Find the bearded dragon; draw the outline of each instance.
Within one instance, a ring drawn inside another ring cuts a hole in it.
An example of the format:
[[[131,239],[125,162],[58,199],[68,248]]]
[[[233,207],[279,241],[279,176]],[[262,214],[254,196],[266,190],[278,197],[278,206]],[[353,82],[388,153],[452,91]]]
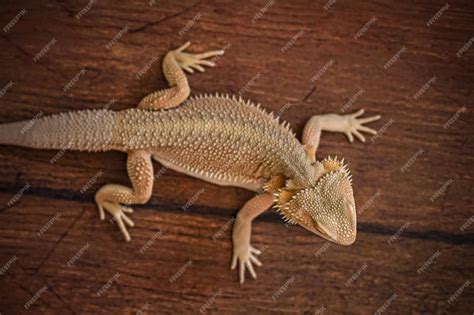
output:
[[[301,144],[288,125],[260,107],[239,97],[218,94],[190,97],[190,88],[185,73],[204,72],[206,67],[212,67],[216,64],[209,58],[224,54],[222,50],[193,54],[184,52],[191,43],[187,43],[167,53],[162,62],[162,71],[171,87],[150,94],[142,99],[136,108],[119,111],[103,110],[84,110],[68,112],[39,118],[32,124],[27,121],[0,124],[0,143],[40,149],[78,150],[91,152],[115,150],[127,153],[127,171],[132,187],[107,183],[96,192],[95,197],[101,221],[105,219],[105,212],[111,213],[126,241],[131,240],[126,225],[133,227],[135,223],[127,216],[133,211],[128,204],[144,204],[151,198],[154,177],[152,158],[166,167],[217,185],[239,187],[258,193],[238,211],[232,232],[233,250],[231,270],[239,264],[239,280],[244,283],[246,269],[254,279],[256,275],[253,265],[262,265],[257,256],[261,252],[250,244],[252,221],[260,214],[273,206],[287,222],[299,225],[315,234],[340,245],[351,245],[356,239],[356,210],[349,170],[342,160],[328,157],[320,161],[316,160],[316,152],[322,130],[345,134],[350,142],[354,142],[354,136],[364,143],[363,133],[376,134],[374,130],[363,125],[378,120],[380,116],[361,118],[363,110],[347,115],[328,114],[312,116],[304,127]]]

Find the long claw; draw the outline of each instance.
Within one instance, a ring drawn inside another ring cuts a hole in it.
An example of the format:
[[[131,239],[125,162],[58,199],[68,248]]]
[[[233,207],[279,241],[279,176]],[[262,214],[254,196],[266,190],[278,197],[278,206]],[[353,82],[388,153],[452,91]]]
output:
[[[368,118],[363,118],[359,119],[360,124],[364,124],[379,120],[382,117],[379,115],[374,115],[376,116],[366,117]]]
[[[245,280],[245,271],[244,262],[242,261],[240,261],[239,266],[239,279],[241,284],[243,284]]]
[[[215,50],[196,54],[183,52],[190,44],[189,42],[185,43],[185,44],[173,51],[175,59],[181,68],[185,71],[189,73],[194,73],[195,70],[201,72],[205,72],[205,66],[214,67],[215,63],[209,60],[204,60],[207,58],[216,56],[224,54],[224,50]]]
[[[353,130],[354,135],[362,142],[365,142],[365,138],[359,131],[355,130],[354,132]]]
[[[197,63],[201,65],[212,67],[214,67],[216,64],[214,62],[206,60],[199,60]]]
[[[257,276],[255,271],[253,267],[251,262],[247,260],[245,263],[245,264],[251,275],[255,280]]]
[[[354,139],[352,134],[349,132],[345,132],[346,137],[347,137],[349,142],[352,143],[353,143]]]
[[[124,237],[127,242],[131,240],[131,238],[126,228],[122,219],[118,214],[117,216],[115,216],[116,221]]]
[[[210,51],[194,55],[199,59],[204,59],[215,56],[222,55],[224,54],[224,51],[222,50],[213,50],[215,51]]]
[[[377,133],[377,131],[371,128],[365,127],[366,126],[361,126],[357,128],[359,129],[357,130],[359,130],[372,135],[376,135]]]
[[[231,268],[229,269],[234,270],[237,265],[237,256],[234,255],[232,260],[231,267]]]
[[[97,203],[97,204],[99,211],[100,220],[103,221],[105,218],[105,214],[103,206]]]
[[[186,48],[190,46],[191,42],[189,41],[188,41],[174,51],[179,52],[181,52],[185,50]]]
[[[126,224],[128,224],[130,227],[134,227],[134,223],[126,214],[122,214],[122,217]]]
[[[192,64],[194,65],[189,66],[195,69],[200,72],[204,72],[205,70],[203,67],[197,64]]]
[[[133,213],[133,209],[129,207],[123,206],[122,206],[121,210],[126,213]]]
[[[262,265],[262,264],[258,258],[254,257],[256,256],[251,255],[250,254],[249,259],[258,266],[261,267]]]
[[[360,116],[364,113],[364,109],[361,109],[356,112],[350,115],[352,115],[352,117],[356,118]]]
[[[251,246],[250,248],[250,252],[253,253],[257,254],[255,255],[260,255],[261,253],[261,251]]]
[[[194,70],[190,67],[183,67],[183,69],[189,73],[194,73]]]
[[[131,227],[134,227],[134,222],[124,213],[132,213],[134,209],[121,205],[120,203],[109,201],[100,200],[96,200],[99,210],[100,216],[102,220],[105,218],[105,214],[104,210],[107,210],[112,216],[111,220],[116,222],[124,237],[127,242],[131,240],[130,234],[129,234],[125,225],[126,224]]]

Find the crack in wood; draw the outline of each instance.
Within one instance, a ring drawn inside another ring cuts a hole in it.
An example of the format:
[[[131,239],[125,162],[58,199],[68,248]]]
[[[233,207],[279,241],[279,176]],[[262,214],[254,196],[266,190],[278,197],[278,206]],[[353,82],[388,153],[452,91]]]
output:
[[[35,272],[35,276],[38,273],[46,261],[50,258],[52,254],[60,243],[61,243],[64,238],[68,233],[74,226],[76,223],[82,216],[85,212],[86,211],[83,207],[80,214],[73,220],[55,243],[53,247],[42,261],[38,267]]]
[[[128,33],[134,33],[141,32],[150,27],[158,25],[173,18],[177,17],[190,11],[194,8],[198,6],[201,2],[199,1],[193,5],[178,12],[174,14],[165,17],[159,20],[152,22],[148,22],[141,26],[136,28],[131,28]]]

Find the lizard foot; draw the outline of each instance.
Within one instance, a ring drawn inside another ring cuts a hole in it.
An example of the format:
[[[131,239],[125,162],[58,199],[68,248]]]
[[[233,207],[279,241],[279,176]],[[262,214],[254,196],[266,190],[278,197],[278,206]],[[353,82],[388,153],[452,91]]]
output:
[[[97,204],[99,211],[101,221],[105,219],[105,214],[104,209],[112,215],[113,219],[119,227],[126,241],[130,241],[131,238],[129,233],[126,228],[125,223],[132,228],[134,226],[134,222],[125,214],[128,213],[133,213],[133,209],[124,206],[119,203],[115,202],[103,201],[97,201]]]
[[[364,114],[364,110],[360,108],[357,112],[343,116],[346,120],[344,133],[348,139],[351,144],[354,140],[354,136],[362,142],[365,142],[366,139],[362,133],[363,132],[373,135],[377,133],[374,129],[365,126],[363,125],[378,120],[382,117],[380,115],[370,116],[372,117],[358,118]]]
[[[232,262],[231,266],[231,270],[235,269],[237,265],[237,262],[239,262],[239,278],[241,285],[245,280],[245,269],[248,269],[248,271],[255,280],[257,276],[252,264],[254,263],[258,266],[262,266],[262,263],[255,257],[261,253],[261,251],[253,247],[249,243],[245,246],[240,246],[234,249]]]
[[[183,52],[186,48],[190,46],[191,42],[186,42],[185,44],[173,51],[176,60],[180,67],[184,70],[190,73],[194,73],[194,69],[200,72],[205,72],[204,66],[214,67],[215,63],[211,61],[205,59],[216,56],[224,54],[224,50],[217,50],[196,54],[192,54]]]

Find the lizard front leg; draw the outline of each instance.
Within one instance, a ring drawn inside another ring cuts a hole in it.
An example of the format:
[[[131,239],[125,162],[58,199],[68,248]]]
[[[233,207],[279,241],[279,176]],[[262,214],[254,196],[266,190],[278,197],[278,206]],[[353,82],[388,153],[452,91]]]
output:
[[[323,131],[337,132],[344,133],[351,144],[354,140],[354,136],[362,142],[365,142],[365,136],[360,132],[365,132],[374,135],[377,133],[374,129],[363,126],[363,124],[369,123],[380,119],[380,115],[363,118],[359,118],[364,112],[363,108],[355,113],[344,115],[333,114],[319,115],[312,116],[306,124],[303,132],[302,141],[306,151],[312,162],[316,162],[316,150],[319,144],[321,133]]]
[[[238,261],[239,263],[239,275],[240,283],[243,283],[245,279],[245,269],[247,268],[252,277],[256,279],[256,274],[253,265],[253,263],[259,266],[263,265],[255,256],[261,253],[250,245],[251,231],[251,223],[253,219],[272,206],[273,202],[273,196],[267,192],[256,196],[251,199],[242,207],[238,213],[234,224],[232,236],[233,242],[233,256],[231,266],[232,270],[236,268]]]
[[[138,106],[139,108],[148,109],[163,109],[176,107],[186,100],[190,93],[190,88],[185,74],[183,70],[192,73],[196,70],[201,72],[205,71],[204,66],[215,66],[214,62],[206,60],[207,58],[223,54],[224,50],[218,50],[197,54],[193,54],[182,52],[190,45],[190,41],[180,47],[167,53],[163,61],[162,70],[170,86],[170,88],[152,93],[142,99]]]
[[[104,220],[105,216],[104,209],[110,213],[117,223],[126,241],[130,241],[130,236],[124,223],[133,228],[134,223],[125,213],[133,213],[132,209],[122,205],[137,204],[143,204],[147,202],[151,195],[153,184],[153,168],[151,160],[151,154],[143,150],[136,150],[128,153],[127,166],[128,174],[133,188],[115,184],[107,184],[101,187],[95,194],[95,199],[98,206],[101,220]]]

